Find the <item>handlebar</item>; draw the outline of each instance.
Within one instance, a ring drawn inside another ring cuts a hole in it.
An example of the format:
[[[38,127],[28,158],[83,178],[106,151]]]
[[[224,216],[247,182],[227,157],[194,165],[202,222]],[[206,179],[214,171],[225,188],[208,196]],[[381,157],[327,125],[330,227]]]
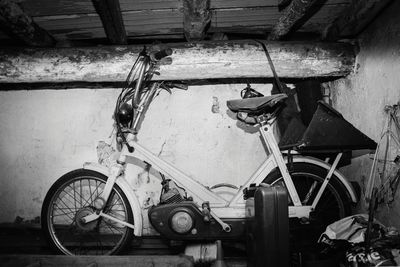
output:
[[[155,61],[158,61],[166,57],[171,55],[172,54],[172,50],[171,48],[167,48],[162,50],[161,50],[157,52],[154,52],[150,54],[150,58]]]

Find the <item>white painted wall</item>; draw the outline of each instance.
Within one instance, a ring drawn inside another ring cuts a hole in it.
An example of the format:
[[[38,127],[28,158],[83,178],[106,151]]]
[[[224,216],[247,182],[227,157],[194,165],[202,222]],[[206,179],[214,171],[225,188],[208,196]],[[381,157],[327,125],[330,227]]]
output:
[[[66,172],[81,167],[85,161],[97,161],[96,147],[97,141],[107,139],[112,129],[112,114],[119,89],[71,89],[66,90],[0,91],[0,168],[1,172],[0,187],[0,222],[13,222],[17,215],[28,220],[40,215],[41,205],[47,191],[53,182]],[[248,178],[265,157],[265,152],[257,133],[250,133],[238,127],[236,117],[227,111],[226,100],[239,98],[240,91],[246,85],[237,85],[191,86],[188,91],[174,91],[172,95],[162,92],[154,101],[149,110],[139,136],[139,141],[154,153],[171,162],[206,185],[211,185],[223,182],[240,185]],[[134,175],[131,179],[131,184],[136,187],[146,187],[147,196],[158,190],[147,187],[147,182],[137,181]],[[253,84],[254,88],[266,94],[270,93],[271,85]],[[140,202],[146,202],[146,194],[141,196]]]
[[[339,80],[331,84],[332,97],[334,106],[344,115],[344,117],[377,142],[380,138],[386,115],[383,110],[385,105],[392,105],[400,101],[400,18],[398,15],[400,11],[400,1],[394,1],[360,36],[360,51],[357,57],[357,67],[356,72],[345,79]],[[344,170],[346,176],[359,181],[364,189],[366,181],[370,171],[372,160],[370,156],[365,156],[354,161],[352,165]],[[400,198],[399,191],[395,201],[392,207],[382,205],[379,209],[379,217],[385,224],[395,226],[400,230]],[[399,154],[400,151],[392,147],[391,154]],[[359,211],[365,211],[364,205],[359,205]]]

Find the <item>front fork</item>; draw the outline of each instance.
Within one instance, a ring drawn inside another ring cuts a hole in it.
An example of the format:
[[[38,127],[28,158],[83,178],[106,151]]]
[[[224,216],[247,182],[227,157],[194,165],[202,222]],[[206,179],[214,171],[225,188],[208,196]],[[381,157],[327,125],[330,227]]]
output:
[[[130,228],[134,229],[134,225],[124,221],[118,219],[107,214],[103,213],[103,211],[110,196],[113,188],[118,177],[124,173],[125,171],[126,156],[122,154],[115,164],[110,167],[110,174],[107,180],[103,191],[94,201],[94,206],[96,210],[95,212],[86,216],[81,219],[83,223],[88,223],[95,220],[99,219],[99,217],[103,217],[107,219],[121,224]]]

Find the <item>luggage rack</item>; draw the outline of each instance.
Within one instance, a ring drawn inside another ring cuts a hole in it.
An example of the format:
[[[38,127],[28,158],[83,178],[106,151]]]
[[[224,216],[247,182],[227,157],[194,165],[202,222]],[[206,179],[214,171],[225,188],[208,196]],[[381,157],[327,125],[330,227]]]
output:
[[[318,106],[310,122],[307,126],[297,118],[293,118],[290,122],[279,143],[280,150],[294,150],[304,155],[309,154],[322,159],[328,158],[332,158],[339,153],[343,153],[344,156],[338,166],[342,166],[350,164],[350,160],[355,157],[370,153],[370,151],[376,149],[377,143],[364,134],[344,118],[342,114],[329,105],[321,101],[318,101]]]

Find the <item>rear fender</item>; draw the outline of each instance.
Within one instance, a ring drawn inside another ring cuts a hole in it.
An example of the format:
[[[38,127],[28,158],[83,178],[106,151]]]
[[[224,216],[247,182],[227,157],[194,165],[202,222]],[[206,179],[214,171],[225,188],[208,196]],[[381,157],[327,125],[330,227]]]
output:
[[[345,177],[345,176],[336,169],[333,174],[337,177],[346,190],[351,200],[355,203],[358,201],[357,195],[352,185]],[[301,156],[293,156],[293,162],[300,162],[313,164],[328,170],[332,167],[330,165],[323,161],[319,159],[311,157]],[[287,157],[285,157],[285,161],[288,162]]]

